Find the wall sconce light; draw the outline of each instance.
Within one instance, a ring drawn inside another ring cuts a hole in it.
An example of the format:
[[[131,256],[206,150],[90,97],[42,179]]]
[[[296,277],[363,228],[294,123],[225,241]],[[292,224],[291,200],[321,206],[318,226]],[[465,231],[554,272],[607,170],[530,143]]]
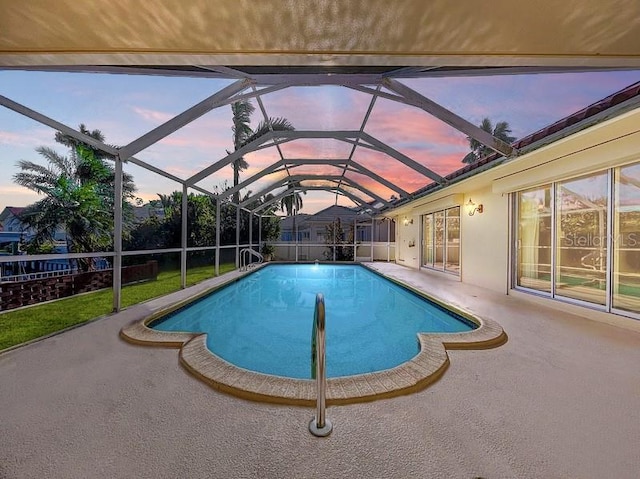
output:
[[[476,211],[481,214],[482,212],[483,214],[483,206],[482,204],[476,205],[470,198],[467,204],[466,202],[466,206],[468,211],[469,216],[473,216],[474,215]]]
[[[408,217],[405,217],[403,221],[404,226],[406,226],[410,224],[413,224],[413,218],[409,219]]]

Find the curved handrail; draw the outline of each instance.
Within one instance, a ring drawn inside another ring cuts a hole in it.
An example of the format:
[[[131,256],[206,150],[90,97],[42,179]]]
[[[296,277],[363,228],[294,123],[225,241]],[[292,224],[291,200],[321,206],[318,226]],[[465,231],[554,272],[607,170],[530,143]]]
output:
[[[316,379],[317,389],[317,406],[316,417],[312,419],[309,425],[310,432],[316,436],[323,437],[329,435],[332,430],[332,425],[330,421],[325,418],[326,400],[326,377],[325,358],[326,354],[325,343],[325,306],[323,294],[317,293],[316,298],[311,341],[311,373],[312,379]]]
[[[248,259],[252,256],[255,256],[258,260],[258,264],[264,263],[264,258],[262,254],[255,250],[251,248],[246,248],[240,251],[240,271],[248,269],[249,265],[254,263],[248,263]]]

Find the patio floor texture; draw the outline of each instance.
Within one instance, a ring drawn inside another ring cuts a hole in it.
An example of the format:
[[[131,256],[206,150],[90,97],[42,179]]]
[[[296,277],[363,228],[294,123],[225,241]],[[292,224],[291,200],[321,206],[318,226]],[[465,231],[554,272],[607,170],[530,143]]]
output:
[[[130,345],[119,338],[120,328],[185,295],[185,291],[139,305],[56,336],[0,355],[0,478],[379,478],[636,478],[640,465],[640,334],[511,297],[392,264],[374,263],[373,267],[473,313],[497,321],[510,337],[508,343],[490,350],[448,350],[451,364],[440,380],[418,393],[380,401],[327,408],[327,416],[335,426],[329,438],[315,438],[307,430],[315,409],[250,402],[218,392],[188,374],[178,363],[178,350]],[[193,287],[188,292],[201,291],[220,278]]]

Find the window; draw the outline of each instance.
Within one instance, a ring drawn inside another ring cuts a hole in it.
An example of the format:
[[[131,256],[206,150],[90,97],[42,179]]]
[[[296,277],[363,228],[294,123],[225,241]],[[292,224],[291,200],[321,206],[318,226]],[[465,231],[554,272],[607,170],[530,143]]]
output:
[[[613,291],[612,306],[623,310],[640,312],[640,163],[626,167],[622,167],[615,170],[615,183],[614,187],[615,195],[614,209],[613,262]]]
[[[460,207],[449,208],[449,209],[428,214],[422,216],[422,266],[428,268],[451,272],[455,274],[459,274],[460,268]]]
[[[558,298],[589,303],[607,311],[617,312],[640,318],[640,162],[632,165],[617,168],[516,193],[515,198],[515,229],[514,286],[538,291]]]

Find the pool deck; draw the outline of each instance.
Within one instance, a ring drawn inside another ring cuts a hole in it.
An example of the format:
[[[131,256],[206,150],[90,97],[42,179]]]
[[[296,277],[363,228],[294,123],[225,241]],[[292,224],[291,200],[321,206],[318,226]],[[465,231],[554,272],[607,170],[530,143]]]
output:
[[[597,322],[509,296],[391,264],[376,263],[372,266],[476,315],[493,319],[507,331],[509,342],[491,350],[449,350],[450,366],[437,382],[413,394],[364,403],[328,407],[327,414],[335,429],[328,438],[317,438],[308,433],[308,423],[314,413],[313,408],[270,404],[244,400],[218,391],[195,379],[180,366],[176,349],[135,347],[119,338],[121,328],[180,299],[232,277],[235,273],[128,309],[120,313],[0,355],[0,478],[211,478],[396,478],[495,478],[600,477],[635,478],[640,467],[640,333]]]

